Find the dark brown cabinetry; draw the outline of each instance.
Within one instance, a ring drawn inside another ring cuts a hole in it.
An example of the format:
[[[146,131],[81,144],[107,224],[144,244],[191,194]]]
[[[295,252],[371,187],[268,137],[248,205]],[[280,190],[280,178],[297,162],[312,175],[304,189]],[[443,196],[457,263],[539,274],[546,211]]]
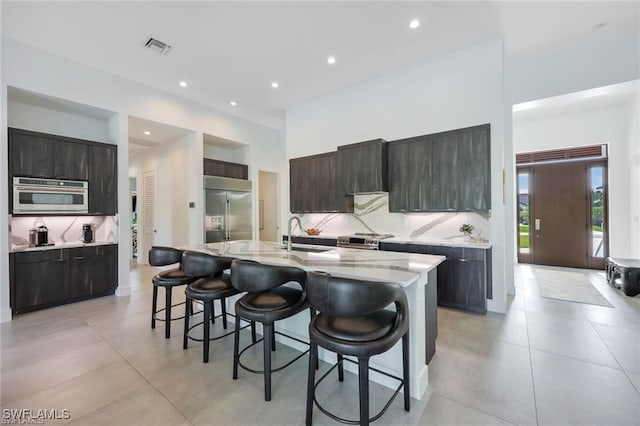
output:
[[[329,212],[353,212],[353,196],[347,195],[338,189],[337,182],[337,152],[331,152],[300,158],[290,159],[290,209],[292,213]]]
[[[432,209],[431,203],[432,175],[432,145],[430,139],[423,137],[415,137],[388,144],[389,178],[389,211],[394,212],[428,211]]]
[[[388,191],[388,172],[387,143],[382,138],[349,145],[339,146],[337,150],[337,177],[338,189],[347,194],[367,193],[376,192],[384,192]]]
[[[248,180],[248,166],[243,164],[235,163],[212,159],[204,158],[203,171],[205,175],[214,176],[218,176]]]
[[[88,179],[89,195],[88,206],[89,214],[111,215],[115,215],[117,211],[117,150],[115,146],[103,144],[93,145],[89,147],[89,170]]]
[[[9,129],[9,152],[10,174],[18,176],[27,176],[47,178],[53,176],[53,141],[49,138],[28,132],[21,131],[16,129]]]
[[[394,212],[409,212],[414,211],[429,212],[452,211],[486,211],[491,209],[490,186],[490,127],[489,124],[396,141],[389,143],[389,211]]]
[[[21,176],[88,181],[89,192],[88,209],[88,214],[115,215],[117,211],[117,147],[112,145],[47,134],[19,129],[9,128],[9,209],[11,214],[13,193],[12,186],[12,176]]]
[[[58,137],[41,133],[9,128],[9,137],[11,173],[16,176],[29,176],[47,178],[79,180],[86,180],[88,167],[87,162],[87,146],[79,141],[72,141],[67,138]]]
[[[117,285],[117,245],[103,245],[96,246],[26,252],[10,253],[10,277],[11,307],[14,314],[18,314],[89,298],[102,296],[114,293]]]
[[[491,249],[426,245],[391,243],[382,243],[380,249],[387,251],[410,252],[446,256],[446,260],[437,267],[437,295],[438,305],[477,313],[487,313],[487,299],[492,299],[491,254]]]

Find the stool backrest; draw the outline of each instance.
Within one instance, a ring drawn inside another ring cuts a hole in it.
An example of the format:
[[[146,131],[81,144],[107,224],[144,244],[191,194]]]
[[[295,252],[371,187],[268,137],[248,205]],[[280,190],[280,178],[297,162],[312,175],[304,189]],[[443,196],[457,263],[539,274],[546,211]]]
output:
[[[231,265],[231,278],[232,286],[240,291],[247,292],[255,292],[266,291],[290,282],[298,282],[304,291],[306,280],[306,272],[296,267],[264,265],[258,262],[247,260],[234,259]]]
[[[190,276],[195,277],[218,276],[222,274],[224,270],[229,268],[233,259],[229,258],[211,255],[206,253],[191,251],[185,251],[182,256],[181,268],[184,273]]]
[[[401,321],[408,316],[408,304],[405,292],[398,284],[386,282],[378,282],[336,277],[324,272],[313,271],[307,273],[307,296],[310,303],[315,309],[330,316],[345,317],[351,317],[367,315],[381,310],[394,303]]]
[[[152,266],[165,266],[181,262],[183,250],[176,249],[171,247],[156,246],[152,246],[149,252],[149,264]]]

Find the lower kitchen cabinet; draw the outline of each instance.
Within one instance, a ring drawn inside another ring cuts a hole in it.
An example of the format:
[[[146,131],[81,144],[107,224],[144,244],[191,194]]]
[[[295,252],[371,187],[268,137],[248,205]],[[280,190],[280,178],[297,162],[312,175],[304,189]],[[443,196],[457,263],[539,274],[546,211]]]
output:
[[[380,249],[388,251],[410,252],[446,256],[446,260],[437,266],[437,305],[471,312],[485,314],[487,310],[487,299],[492,299],[491,256],[491,249],[462,247],[410,244],[392,243],[382,243]]]
[[[14,314],[18,314],[90,298],[102,296],[114,293],[117,285],[117,244],[74,248],[10,253],[10,275],[11,307]]]

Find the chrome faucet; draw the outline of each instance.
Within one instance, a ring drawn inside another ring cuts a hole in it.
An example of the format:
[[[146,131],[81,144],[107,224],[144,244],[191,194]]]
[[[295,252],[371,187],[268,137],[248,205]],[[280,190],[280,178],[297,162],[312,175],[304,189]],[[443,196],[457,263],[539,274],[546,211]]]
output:
[[[295,216],[293,216],[289,219],[288,224],[288,231],[287,248],[287,252],[291,252],[292,250],[292,237],[291,233],[292,229],[292,223],[295,219],[300,229],[302,229],[302,226],[299,217]]]

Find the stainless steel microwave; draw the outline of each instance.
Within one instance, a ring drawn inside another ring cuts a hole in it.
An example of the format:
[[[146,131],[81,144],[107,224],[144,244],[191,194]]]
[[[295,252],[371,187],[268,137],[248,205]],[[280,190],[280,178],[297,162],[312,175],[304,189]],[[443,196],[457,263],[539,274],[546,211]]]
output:
[[[79,213],[88,213],[88,183],[85,181],[78,181],[35,178],[23,177],[13,177],[13,214],[36,213],[60,214]]]

